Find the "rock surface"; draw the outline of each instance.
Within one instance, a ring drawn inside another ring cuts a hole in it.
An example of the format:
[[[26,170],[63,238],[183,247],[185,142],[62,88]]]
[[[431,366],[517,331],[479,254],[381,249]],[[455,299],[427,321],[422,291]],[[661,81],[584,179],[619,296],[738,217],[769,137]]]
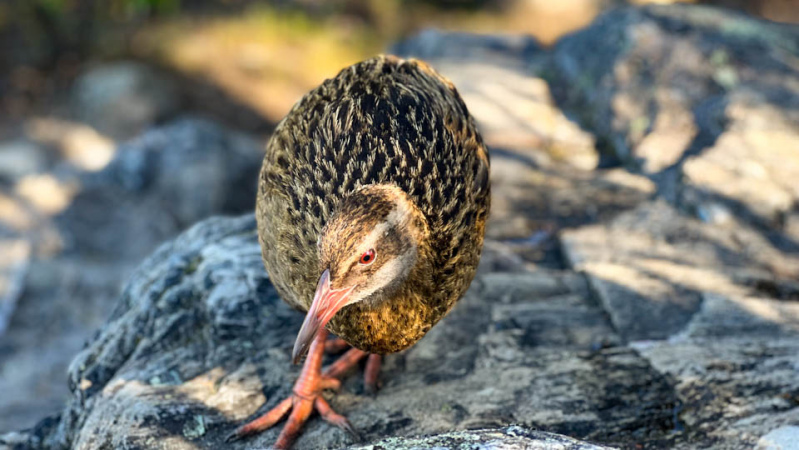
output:
[[[453,79],[483,128],[492,151],[493,207],[484,256],[473,286],[452,313],[413,348],[387,358],[381,373],[383,388],[375,398],[365,394],[360,376],[351,376],[330,403],[349,418],[369,444],[362,448],[507,448],[594,448],[591,443],[624,448],[772,448],[792,442],[799,420],[799,216],[793,180],[799,157],[795,143],[799,33],[715,9],[673,6],[660,8],[624,8],[603,16],[593,26],[562,41],[550,54],[525,38],[465,36],[430,32],[397,45],[396,51],[425,58]],[[205,220],[161,247],[133,272],[109,320],[70,364],[68,404],[30,429],[0,436],[0,448],[153,448],[176,449],[220,448],[224,436],[242,421],[270,407],[287,394],[299,370],[288,362],[291,346],[302,317],[279,300],[262,267],[251,215]],[[354,448],[349,436],[317,419],[309,421],[297,448]],[[228,448],[263,448],[275,441],[276,429]],[[193,193],[198,185],[176,183],[165,176],[147,186],[179,186]],[[119,183],[114,189],[135,193],[137,184]],[[747,186],[770,189],[765,197]]]
[[[517,426],[495,429],[470,430],[446,433],[434,436],[418,438],[391,438],[379,441],[370,445],[354,447],[354,450],[405,450],[431,448],[440,448],[469,450],[487,450],[491,449],[518,450],[595,450],[607,449],[606,447],[589,444],[554,434],[528,430]],[[776,436],[777,440],[783,436]],[[775,438],[774,442],[778,442]]]
[[[110,321],[70,365],[69,382],[72,396],[56,427],[41,435],[33,433],[46,446],[76,448],[218,448],[234,425],[288,393],[299,368],[290,364],[289,351],[302,317],[278,298],[263,269],[252,216],[237,219],[212,219],[196,226],[155,253],[132,276]],[[485,270],[458,308],[415,347],[385,361],[382,392],[374,398],[364,393],[361,381],[353,376],[333,401],[369,441],[389,435],[431,434],[452,429],[495,426],[522,421],[531,426],[608,441],[622,441],[635,433],[653,439],[673,428],[674,388],[634,351],[618,347],[602,348],[618,341],[596,305],[591,304],[587,285],[580,275],[555,271],[509,273]],[[338,448],[351,442],[346,434],[313,420],[297,443],[298,448]],[[263,448],[276,438],[277,429],[227,448]],[[631,376],[635,381],[621,385],[616,380]],[[486,265],[497,258],[487,252]],[[547,372],[557,367],[558,378]]]
[[[150,131],[120,148],[114,160],[100,172],[84,174],[81,181],[82,187],[70,208],[57,218],[68,249],[86,255],[113,253],[113,257],[139,261],[160,243],[199,220],[217,214],[250,210],[255,201],[255,189],[262,156],[262,144],[246,136],[235,133],[205,120],[184,119]]]
[[[62,213],[52,219],[25,219],[6,240],[2,233],[4,222],[0,219],[0,331],[8,325],[4,333],[0,333],[0,402],[0,432],[31,426],[46,413],[60,407],[68,393],[64,381],[64,373],[71,359],[109,315],[123,281],[141,260],[166,239],[171,238],[198,220],[219,213],[237,213],[249,210],[254,201],[255,183],[262,156],[261,144],[206,121],[185,119],[151,131],[119,148],[113,161],[103,171],[82,173],[78,178],[79,191]],[[3,198],[0,194],[0,211],[3,207]]]
[[[478,123],[483,137],[495,148],[524,151],[525,155],[537,164],[548,165],[554,162],[564,162],[573,167],[588,170],[596,168],[600,158],[595,149],[593,136],[583,131],[566,117],[555,105],[545,80],[530,75],[530,63],[544,61],[545,54],[531,37],[480,36],[457,33],[441,33],[434,30],[429,30],[396,45],[390,51],[402,56],[414,57],[427,61],[454,83]]]
[[[15,238],[8,238],[4,239],[0,238],[0,336],[6,330],[11,315],[14,310],[17,301],[22,291],[26,274],[30,263],[30,245],[26,240]]]
[[[178,88],[173,81],[148,65],[132,61],[120,61],[91,68],[77,78],[72,93],[73,109],[78,113],[79,119],[105,134],[117,139],[124,139],[133,137],[166,117],[173,115],[180,105],[181,100]]]
[[[799,39],[795,27],[772,24],[723,10],[704,7],[657,7],[644,9],[624,8],[601,16],[590,28],[560,41],[553,54],[554,71],[552,76],[560,102],[597,136],[604,149],[656,180],[666,196],[712,220],[712,211],[722,208],[734,210],[736,214],[779,228],[785,216],[795,211],[799,193],[793,180],[799,176],[799,157],[795,151],[799,142],[799,62]]]
[[[781,278],[775,269],[787,270],[798,266],[796,255],[784,254],[763,236],[744,226],[728,227],[705,223],[679,212],[663,200],[644,203],[630,211],[621,214],[609,222],[566,231],[560,236],[564,252],[572,267],[587,274],[595,292],[602,302],[616,329],[628,340],[666,339],[684,329],[701,307],[703,294],[735,296],[770,296],[785,301],[797,300],[799,284],[793,280]]]

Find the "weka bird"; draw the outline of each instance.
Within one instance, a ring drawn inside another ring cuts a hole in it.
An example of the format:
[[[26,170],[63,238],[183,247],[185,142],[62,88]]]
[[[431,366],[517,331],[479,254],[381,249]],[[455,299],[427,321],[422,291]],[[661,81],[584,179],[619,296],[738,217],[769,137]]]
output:
[[[353,433],[352,427],[319,395],[322,389],[339,387],[339,375],[369,353],[365,381],[373,388],[381,355],[401,351],[416,343],[449,311],[471,284],[480,256],[489,204],[489,160],[487,150],[463,101],[450,82],[420,61],[381,56],[348,67],[303,97],[280,124],[269,141],[260,177],[256,211],[263,262],[280,296],[290,305],[307,313],[293,349],[295,363],[311,348],[292,395],[262,416],[234,431],[231,440],[267,429],[292,411],[275,447],[289,447],[314,408],[329,421]],[[325,327],[354,347],[322,374],[321,363],[328,334]]]

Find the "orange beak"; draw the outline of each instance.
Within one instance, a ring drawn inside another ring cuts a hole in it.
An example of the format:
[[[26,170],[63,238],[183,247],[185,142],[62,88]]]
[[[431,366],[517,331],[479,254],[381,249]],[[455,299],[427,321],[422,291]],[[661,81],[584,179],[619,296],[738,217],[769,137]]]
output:
[[[329,270],[325,270],[320,277],[311,307],[308,311],[294,345],[292,357],[294,364],[297,364],[307,352],[313,340],[316,336],[320,328],[325,327],[335,314],[345,305],[355,285],[339,289],[331,289],[330,284],[330,277]]]

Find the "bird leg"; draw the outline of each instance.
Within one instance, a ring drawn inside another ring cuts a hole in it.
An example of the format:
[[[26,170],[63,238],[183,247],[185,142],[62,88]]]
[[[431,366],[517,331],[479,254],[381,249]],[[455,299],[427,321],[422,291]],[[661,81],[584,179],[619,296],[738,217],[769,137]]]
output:
[[[325,352],[329,354],[337,354],[342,352],[351,346],[342,338],[334,337],[335,338],[325,341]]]
[[[381,368],[382,356],[375,354],[368,354],[367,362],[364,374],[364,387],[367,393],[375,395],[380,386],[378,379],[380,368]],[[337,354],[350,347],[348,343],[342,339],[336,337],[325,342],[325,353]]]
[[[358,439],[359,437],[346,418],[334,412],[328,403],[320,394],[326,389],[337,390],[341,384],[340,377],[369,353],[353,348],[349,350],[323,372],[321,368],[328,332],[322,328],[312,343],[300,375],[293,388],[292,395],[282,401],[268,412],[241,426],[227,437],[228,443],[263,431],[270,428],[289,413],[289,417],[273,447],[277,449],[289,448],[298,436],[304,424],[315,408],[324,420],[348,432]],[[367,373],[371,364],[367,362]]]
[[[382,362],[382,356],[377,354],[369,354],[368,357],[364,374],[364,386],[366,391],[372,395],[376,394],[380,386],[378,378]]]

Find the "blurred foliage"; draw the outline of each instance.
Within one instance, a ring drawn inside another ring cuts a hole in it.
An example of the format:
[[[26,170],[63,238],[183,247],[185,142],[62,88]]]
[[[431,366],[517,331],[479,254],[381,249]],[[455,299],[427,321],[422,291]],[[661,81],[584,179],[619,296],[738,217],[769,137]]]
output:
[[[426,15],[437,10],[475,11],[490,5],[495,6],[506,2],[502,0],[441,0],[431,1],[409,0],[276,0],[267,2],[251,0],[11,0],[0,5],[0,36],[7,51],[15,54],[4,57],[41,66],[51,66],[63,55],[94,56],[113,56],[127,53],[131,36],[144,26],[154,23],[200,15],[208,16],[255,10],[277,10],[281,16],[276,19],[265,14],[252,15],[244,20],[265,20],[264,26],[278,25],[280,30],[292,36],[311,31],[317,24],[313,21],[344,17],[351,21],[359,21],[376,31],[379,36],[395,35],[409,19],[401,19],[405,12],[421,12]],[[20,49],[12,52],[9,35],[22,44]],[[411,13],[408,17],[416,17],[420,15]],[[14,28],[10,34],[6,28]]]
[[[154,14],[175,13],[180,12],[181,0],[107,0],[99,2],[82,0],[32,0],[28,2],[35,7],[40,7],[55,15],[63,16],[75,13],[80,8],[81,4],[91,5],[87,10],[93,15],[95,19],[101,20],[105,18],[121,19]]]
[[[351,15],[310,12],[295,8],[282,8],[261,4],[253,4],[234,16],[218,15],[210,17],[184,16],[154,24],[141,30],[132,39],[130,51],[139,58],[156,61],[182,73],[207,80],[267,118],[276,122],[302,94],[325,78],[333,75],[341,68],[383,50],[389,25],[381,29]]]
[[[257,8],[286,12],[290,21],[307,28],[315,26],[313,22],[296,20],[298,14],[325,21],[330,18],[344,18],[348,21],[359,21],[376,36],[385,40],[428,26],[484,31],[519,31],[532,33],[546,43],[584,23],[584,17],[593,17],[595,12],[610,5],[627,2],[638,3],[671,3],[676,2],[707,3],[743,9],[750,13],[763,13],[776,20],[790,20],[797,15],[796,0],[403,0],[69,0],[5,0],[0,3],[0,36],[4,46],[0,61],[9,58],[37,64],[52,64],[63,54],[92,55],[117,55],[127,53],[130,36],[149,23],[201,14],[207,16],[242,12]],[[554,16],[545,14],[558,9],[570,13]],[[8,35],[15,36],[17,42],[10,45]],[[18,42],[21,48],[14,48]]]

